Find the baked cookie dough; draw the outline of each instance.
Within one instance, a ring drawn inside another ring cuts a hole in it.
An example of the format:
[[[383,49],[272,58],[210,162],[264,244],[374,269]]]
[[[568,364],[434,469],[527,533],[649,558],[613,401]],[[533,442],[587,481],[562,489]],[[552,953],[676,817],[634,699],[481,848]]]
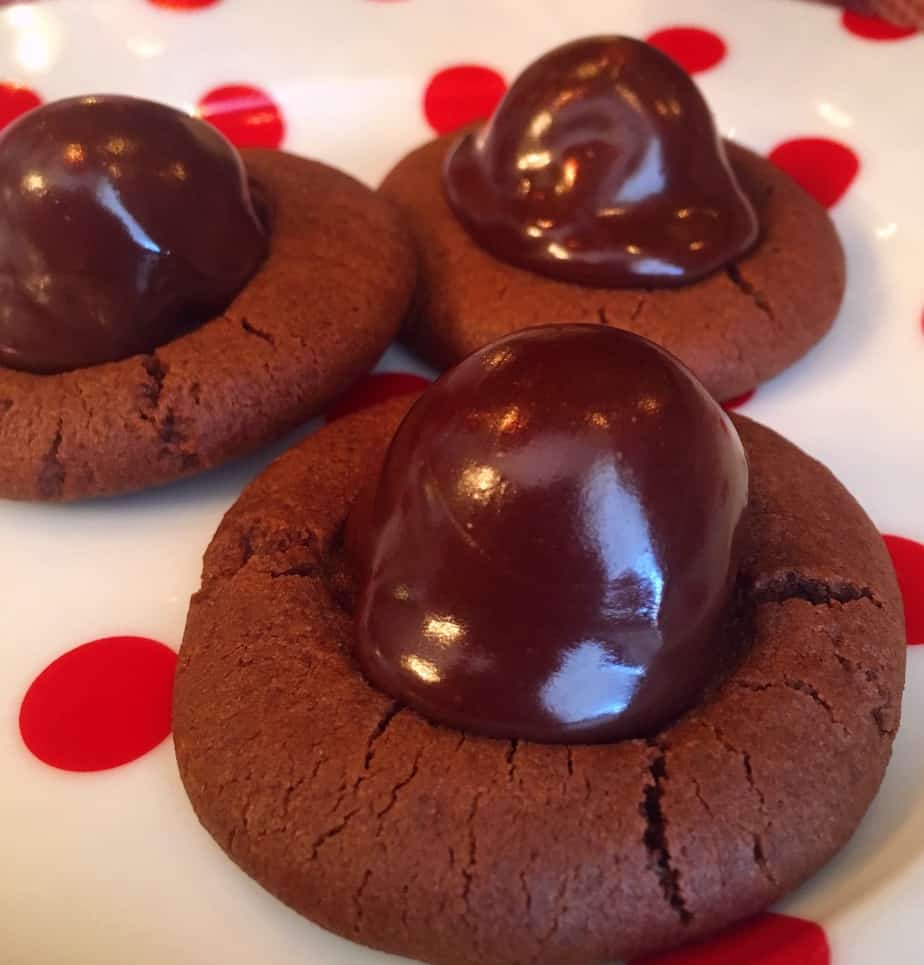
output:
[[[266,260],[223,314],[147,354],[49,376],[0,367],[0,497],[58,501],[118,493],[147,487],[202,471],[261,447],[315,414],[369,369],[394,337],[413,289],[416,268],[411,244],[394,206],[345,174],[321,164],[276,151],[246,148],[241,153],[270,220],[270,251]]]
[[[855,501],[825,468],[776,434],[742,417],[734,417],[751,465],[751,496],[737,606],[727,629],[740,646],[741,660],[710,697],[651,739],[566,747],[477,737],[427,721],[371,687],[353,664],[352,584],[341,558],[343,523],[358,492],[378,471],[384,451],[410,401],[400,398],[338,421],[289,451],[252,483],[228,512],[206,554],[201,589],[192,599],[176,680],[173,729],[180,773],[200,822],[239,866],[281,900],[324,927],[363,944],[442,965],[580,965],[636,956],[696,938],[766,907],[821,867],[850,837],[880,785],[898,724],[905,655],[902,607],[893,572],[879,534]]]
[[[662,345],[684,362],[720,401],[749,391],[799,359],[828,332],[838,311],[845,287],[845,258],[838,236],[826,211],[786,174],[752,151],[730,142],[725,147],[737,180],[755,208],[761,229],[758,243],[750,252],[704,279],[678,288],[593,288],[555,280],[497,260],[472,240],[446,202],[441,174],[447,154],[459,135],[453,134],[433,140],[405,156],[386,177],[379,191],[399,204],[414,234],[421,269],[414,306],[405,323],[403,337],[412,348],[439,368],[451,366],[476,349],[514,331],[544,323],[600,323],[631,331]]]

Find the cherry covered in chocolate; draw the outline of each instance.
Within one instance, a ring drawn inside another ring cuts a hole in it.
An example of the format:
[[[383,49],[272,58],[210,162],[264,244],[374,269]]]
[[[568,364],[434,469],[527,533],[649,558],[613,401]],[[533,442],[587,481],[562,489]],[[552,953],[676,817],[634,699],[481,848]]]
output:
[[[151,350],[224,309],[265,258],[268,236],[255,210],[242,161],[230,143],[210,125],[165,105],[128,97],[106,95],[65,99],[33,110],[0,134],[0,365],[40,373],[58,372],[116,360]]]
[[[673,286],[696,281],[745,252],[757,239],[758,223],[752,206],[737,184],[706,102],[686,72],[669,57],[642,41],[616,35],[579,40],[555,49],[532,64],[518,77],[483,130],[464,135],[447,157],[443,186],[454,213],[476,242],[499,259],[560,280],[599,287]]]
[[[719,673],[727,656],[721,638],[737,570],[736,535],[747,501],[747,461],[733,424],[691,373],[664,350],[634,335],[603,326],[571,325],[526,329],[479,350],[441,378],[416,401],[390,445],[373,498],[360,499],[346,531],[360,575],[356,658],[371,683],[435,721],[493,736],[549,742],[606,741],[649,734],[687,708]]]

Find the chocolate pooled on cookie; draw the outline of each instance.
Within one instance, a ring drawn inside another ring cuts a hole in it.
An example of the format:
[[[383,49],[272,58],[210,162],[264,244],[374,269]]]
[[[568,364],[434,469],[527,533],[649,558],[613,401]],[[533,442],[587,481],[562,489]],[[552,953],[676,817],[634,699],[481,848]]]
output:
[[[587,965],[635,958],[701,937],[764,909],[815,873],[849,839],[881,783],[899,721],[906,647],[900,594],[882,538],[861,508],[825,468],[767,428],[721,412],[700,384],[661,348],[609,327],[565,325],[517,333],[477,353],[424,392],[339,419],[291,449],[248,486],[223,520],[205,555],[201,588],[191,601],[174,690],[174,744],[183,785],[202,824],[242,869],[301,914],[351,940],[437,965]]]
[[[322,410],[372,367],[396,333],[415,286],[416,262],[407,231],[394,205],[344,173],[318,162],[275,150],[235,149],[213,126],[165,105],[123,96],[89,95],[46,104],[21,117],[0,134],[0,444],[0,498],[68,501],[147,488],[206,470],[267,445]]]
[[[552,50],[524,69],[485,125],[433,140],[403,157],[385,178],[379,191],[399,204],[413,232],[420,261],[420,276],[413,308],[404,325],[404,340],[433,364],[447,368],[484,345],[515,331],[551,322],[599,324],[631,331],[660,344],[686,364],[718,400],[740,395],[789,366],[824,336],[838,312],[845,286],[845,260],[838,236],[826,211],[795,182],[766,159],[718,135],[716,123],[694,81],[666,55],[639,40],[620,36],[583,38]]]

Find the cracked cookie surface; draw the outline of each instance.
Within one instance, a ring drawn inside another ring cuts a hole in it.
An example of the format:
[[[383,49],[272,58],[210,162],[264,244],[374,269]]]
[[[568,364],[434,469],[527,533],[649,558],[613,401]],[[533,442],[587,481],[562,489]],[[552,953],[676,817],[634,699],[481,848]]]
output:
[[[573,285],[540,276],[494,259],[468,236],[445,201],[440,175],[444,159],[458,133],[431,141],[403,158],[385,178],[379,191],[399,203],[415,236],[420,262],[420,277],[413,311],[405,324],[404,339],[438,367],[451,366],[479,347],[518,329],[549,323],[601,323],[635,332],[667,348],[691,368],[714,396],[722,401],[749,391],[805,354],[828,331],[839,309],[845,286],[845,259],[837,234],[825,210],[789,177],[759,155],[731,142],[726,150],[743,189],[753,203],[761,225],[761,239],[751,252],[698,283],[676,288],[644,289],[603,289]]]
[[[342,524],[358,491],[378,470],[385,448],[410,402],[400,399],[337,421],[283,456],[249,486],[226,516],[206,553],[201,588],[191,602],[175,688],[174,735],[180,773],[200,821],[237,864],[280,899],[328,929],[368,945],[442,965],[583,965],[631,957],[700,936],[767,906],[819,868],[849,838],[879,786],[898,724],[906,650],[900,596],[881,538],[859,506],[825,468],[765,427],[735,417],[751,466],[751,506],[739,584],[740,604],[728,628],[738,656],[733,670],[702,703],[652,738],[601,745],[544,745],[474,736],[427,721],[369,686],[352,663],[351,581],[339,561]]]
[[[0,368],[0,497],[48,500],[68,500],[140,489],[211,468],[270,442],[316,413],[370,367],[393,338],[410,297],[416,269],[410,239],[393,206],[344,173],[309,160],[270,150],[246,149],[241,152],[250,175],[265,196],[272,228],[268,258],[222,315],[148,354],[55,375],[40,375]]]

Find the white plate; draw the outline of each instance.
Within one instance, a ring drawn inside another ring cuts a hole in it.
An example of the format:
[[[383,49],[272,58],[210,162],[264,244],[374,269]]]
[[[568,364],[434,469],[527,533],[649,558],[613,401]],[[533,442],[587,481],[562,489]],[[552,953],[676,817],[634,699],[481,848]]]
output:
[[[468,2],[343,0],[222,0],[201,11],[169,10],[143,0],[59,0],[53,3],[9,6],[0,13],[0,77],[31,86],[45,99],[102,89],[144,95],[191,108],[206,90],[238,82],[268,91],[286,119],[285,147],[335,163],[373,184],[404,151],[430,135],[421,104],[428,78],[450,64],[481,63],[510,78],[533,57],[566,39],[590,33],[621,32],[642,36],[680,21],[714,30],[729,46],[721,64],[697,76],[725,132],[762,151],[792,137],[817,136],[846,142],[862,160],[859,174],[832,212],[848,251],[849,283],[844,308],[832,334],[804,360],[760,390],[745,409],[825,461],[856,494],[883,530],[924,541],[924,338],[922,334],[924,206],[919,170],[924,157],[924,38],[875,43],[846,32],[833,8],[754,1],[687,0],[680,13],[671,0],[587,0],[563,5],[555,0],[472,0]],[[152,494],[63,508],[0,503],[0,961],[5,965],[164,965],[384,962],[387,958],[324,933],[277,903],[236,869],[196,823],[179,783],[169,740],[130,765],[90,774],[74,774],[43,765],[24,748],[16,721],[29,682],[56,656],[85,641],[113,634],[135,633],[179,645],[189,595],[197,586],[201,554],[226,506],[266,460],[267,455]],[[924,935],[919,926],[924,877],[924,648],[911,648],[904,722],[885,784],[855,838],[834,861],[778,909],[822,924],[836,965],[924,961]],[[394,348],[382,364],[407,371],[419,366]],[[804,962],[796,950],[773,962]]]

